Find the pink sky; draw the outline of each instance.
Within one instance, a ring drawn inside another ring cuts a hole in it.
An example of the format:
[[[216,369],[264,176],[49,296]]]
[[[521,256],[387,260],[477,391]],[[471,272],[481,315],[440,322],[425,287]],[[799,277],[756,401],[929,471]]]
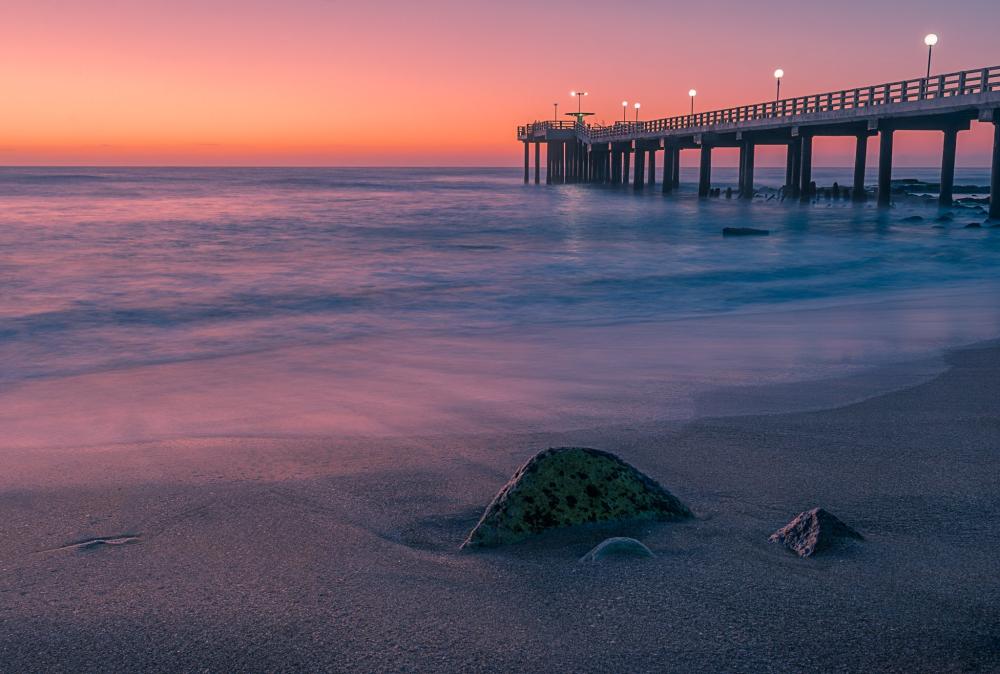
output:
[[[1000,64],[1000,42],[994,38],[1000,10],[994,1],[931,2],[924,0],[822,3],[717,1],[712,3],[616,2],[375,2],[244,0],[142,0],[14,0],[6,5],[0,29],[0,164],[518,165],[521,151],[513,136],[517,123],[550,116],[554,100],[570,110],[570,89],[585,88],[597,121],[618,119],[621,99],[641,101],[644,118],[684,113],[689,87],[698,88],[698,107],[703,110],[765,100],[773,96],[773,69],[786,70],[783,93],[792,96],[919,76],[925,65],[924,33],[938,32],[934,71],[942,72]],[[898,165],[935,165],[938,161],[940,134],[897,134]],[[983,124],[959,140],[960,165],[987,166],[991,132]],[[848,166],[853,153],[849,141],[830,139],[817,142],[816,163]],[[760,165],[782,163],[779,153],[763,151]],[[720,165],[736,162],[720,153]]]

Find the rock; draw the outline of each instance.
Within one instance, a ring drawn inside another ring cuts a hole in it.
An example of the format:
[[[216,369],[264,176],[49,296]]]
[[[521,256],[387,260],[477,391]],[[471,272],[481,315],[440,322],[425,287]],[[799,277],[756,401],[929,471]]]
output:
[[[723,236],[766,236],[770,234],[769,230],[758,229],[745,227],[725,227],[723,230]]]
[[[977,222],[970,222],[964,226],[965,229],[969,229],[980,228],[982,227],[981,223]]]
[[[914,223],[923,221],[923,217],[918,215],[908,216],[909,217],[902,218],[901,222]]]
[[[954,220],[954,216],[949,213],[944,213],[935,218],[935,222],[949,222]]]
[[[580,561],[587,562],[596,562],[611,557],[636,557],[651,558],[655,555],[642,543],[634,538],[624,537],[612,537],[603,541],[582,557]]]
[[[612,454],[591,448],[550,448],[539,453],[521,467],[495,497],[463,544],[462,548],[494,547],[518,541],[549,529],[588,523],[633,520],[671,520],[692,517],[691,512],[684,504],[652,479]]]
[[[770,536],[769,541],[782,543],[801,557],[808,557],[834,544],[838,539],[849,538],[859,540],[863,538],[859,533],[822,508],[816,508],[799,514],[785,526]]]

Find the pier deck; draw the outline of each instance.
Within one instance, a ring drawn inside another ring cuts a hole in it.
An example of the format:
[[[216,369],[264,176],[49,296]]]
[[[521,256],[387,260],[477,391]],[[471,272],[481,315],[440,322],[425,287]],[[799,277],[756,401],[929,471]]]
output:
[[[929,130],[943,133],[940,204],[952,204],[957,133],[968,130],[972,121],[991,122],[994,127],[991,190],[989,218],[1000,219],[1000,66],[951,73],[652,120],[599,125],[557,121],[535,121],[517,128],[517,138],[524,143],[524,182],[530,181],[530,144],[535,143],[534,182],[541,182],[541,145],[546,144],[546,183],[590,182],[632,185],[637,191],[656,184],[656,152],[663,150],[661,189],[666,194],[679,186],[679,152],[690,148],[700,151],[699,196],[710,194],[712,149],[718,147],[740,148],[739,196],[753,197],[754,149],[757,145],[786,145],[787,151],[785,193],[808,201],[816,191],[812,178],[812,139],[821,136],[848,136],[856,138],[855,165],[852,198],[865,200],[865,167],[868,138],[878,134],[880,146],[877,197],[879,205],[890,206],[893,139],[895,131]]]

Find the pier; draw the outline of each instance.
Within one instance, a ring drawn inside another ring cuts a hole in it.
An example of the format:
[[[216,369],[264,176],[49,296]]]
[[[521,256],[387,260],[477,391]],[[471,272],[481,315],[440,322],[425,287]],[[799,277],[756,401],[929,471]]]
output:
[[[739,148],[738,196],[753,198],[755,147],[761,145],[784,145],[787,149],[784,194],[807,201],[813,197],[817,188],[812,180],[812,139],[823,136],[845,136],[857,139],[851,198],[865,201],[867,139],[877,134],[880,148],[876,194],[879,206],[890,206],[894,133],[905,131],[937,131],[942,133],[940,204],[952,205],[957,134],[969,129],[972,121],[993,123],[994,131],[989,218],[1000,219],[1000,66],[945,74],[652,120],[599,125],[586,124],[581,121],[537,121],[518,127],[517,138],[524,143],[524,181],[530,182],[530,143],[534,143],[534,183],[541,183],[541,144],[546,146],[545,184],[582,182],[629,185],[637,191],[655,187],[659,176],[660,190],[666,195],[679,187],[680,152],[691,149],[700,153],[698,196],[706,197],[711,194],[712,154],[713,148]],[[662,152],[661,171],[657,176],[657,154]]]

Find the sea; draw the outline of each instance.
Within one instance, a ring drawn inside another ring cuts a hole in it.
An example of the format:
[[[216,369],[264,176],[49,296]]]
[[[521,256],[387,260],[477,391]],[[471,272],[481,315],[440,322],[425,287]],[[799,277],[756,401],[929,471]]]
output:
[[[596,185],[524,185],[518,168],[6,168],[0,175],[0,447],[88,446],[203,437],[310,437],[399,438],[577,429],[836,406],[927,379],[946,367],[945,350],[1000,336],[1000,230],[988,225],[981,204],[971,203],[940,212],[933,200],[901,199],[889,210],[822,197],[807,205],[765,196],[752,201],[696,198],[694,171],[683,169],[681,190],[673,195]],[[851,168],[817,168],[813,175],[820,186],[851,183]],[[988,171],[959,168],[957,185],[988,186]],[[779,187],[784,169],[756,169],[758,187]],[[937,169],[897,169],[894,177],[937,182]],[[768,230],[767,236],[724,237],[725,226]],[[736,169],[717,168],[715,186],[736,186]]]

